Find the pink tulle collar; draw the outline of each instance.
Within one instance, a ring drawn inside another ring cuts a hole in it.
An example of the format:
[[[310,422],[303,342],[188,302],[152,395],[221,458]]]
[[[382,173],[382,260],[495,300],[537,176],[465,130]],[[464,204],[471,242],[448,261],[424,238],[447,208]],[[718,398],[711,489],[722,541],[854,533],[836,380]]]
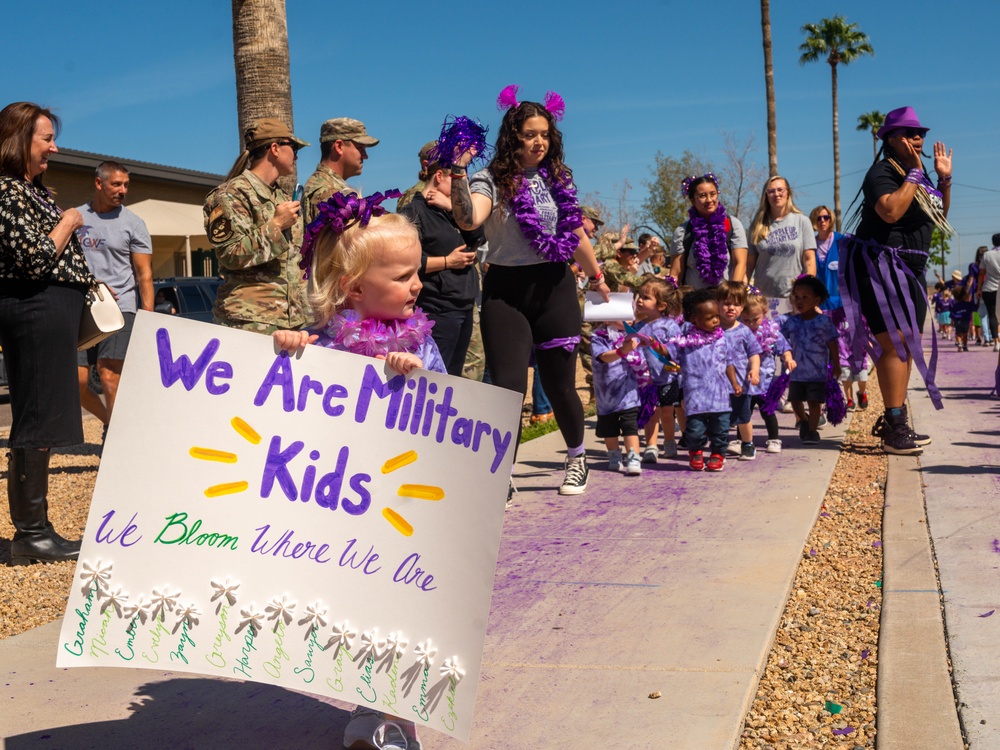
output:
[[[419,349],[430,335],[434,324],[419,308],[415,308],[412,316],[408,319],[383,321],[371,318],[362,320],[354,309],[346,309],[335,315],[323,326],[322,332],[329,340],[327,347],[372,357],[383,356],[391,352],[403,351],[412,353]]]

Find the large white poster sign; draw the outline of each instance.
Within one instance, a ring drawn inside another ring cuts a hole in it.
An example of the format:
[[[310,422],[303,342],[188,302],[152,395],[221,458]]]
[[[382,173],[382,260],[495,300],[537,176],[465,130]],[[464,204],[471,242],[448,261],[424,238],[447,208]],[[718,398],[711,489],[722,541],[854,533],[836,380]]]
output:
[[[418,369],[407,378],[385,370],[383,361],[311,346],[293,356],[277,353],[270,337],[154,314],[138,313],[58,646],[58,667],[103,666],[168,669],[286,686],[376,708],[466,740],[471,724],[521,401],[516,393]]]

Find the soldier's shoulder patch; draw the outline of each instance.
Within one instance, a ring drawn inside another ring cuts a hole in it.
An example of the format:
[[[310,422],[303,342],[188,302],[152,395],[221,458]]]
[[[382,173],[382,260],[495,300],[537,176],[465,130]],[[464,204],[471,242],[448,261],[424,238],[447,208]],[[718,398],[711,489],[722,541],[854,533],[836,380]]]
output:
[[[231,239],[233,235],[232,223],[223,213],[222,208],[217,208],[210,214],[209,233],[209,237],[212,242],[218,244],[224,243]]]

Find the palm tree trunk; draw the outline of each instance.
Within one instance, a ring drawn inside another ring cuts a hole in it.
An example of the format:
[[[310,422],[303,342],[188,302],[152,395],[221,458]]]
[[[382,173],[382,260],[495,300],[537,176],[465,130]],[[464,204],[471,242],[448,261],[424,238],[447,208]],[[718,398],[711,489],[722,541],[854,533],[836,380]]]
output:
[[[878,139],[876,134],[878,129],[872,129],[873,145],[873,163],[877,156],[877,147]]]
[[[239,141],[242,149],[242,134],[251,122],[262,117],[276,117],[294,131],[290,77],[288,38],[285,0],[232,0],[234,54],[237,94]],[[295,185],[295,173],[281,183]]]
[[[836,62],[831,62],[833,115],[832,119],[833,127],[834,178],[834,195],[835,227],[837,233],[841,231],[840,173],[839,152],[839,128],[838,105],[837,68]]]
[[[772,49],[770,15],[770,0],[761,0],[761,18],[765,73],[767,112],[767,132],[768,146],[769,176],[774,176],[778,174],[777,163],[776,124],[776,111],[772,57]]]

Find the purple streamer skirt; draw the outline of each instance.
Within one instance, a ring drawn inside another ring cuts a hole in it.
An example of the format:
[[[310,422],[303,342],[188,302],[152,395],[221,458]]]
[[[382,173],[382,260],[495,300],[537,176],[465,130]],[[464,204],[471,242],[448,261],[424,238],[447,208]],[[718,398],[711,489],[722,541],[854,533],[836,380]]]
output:
[[[932,324],[932,349],[929,361],[925,362],[917,316],[917,306],[909,280],[917,278],[912,268],[903,261],[901,254],[927,256],[926,252],[885,247],[873,241],[859,239],[847,234],[840,244],[839,284],[845,312],[849,325],[851,368],[860,370],[866,350],[877,362],[883,351],[874,337],[864,334],[867,330],[861,306],[862,295],[872,295],[885,322],[896,354],[903,363],[911,356],[926,385],[927,391],[936,409],[942,409],[942,398],[935,382],[935,376],[938,350],[936,332]]]

